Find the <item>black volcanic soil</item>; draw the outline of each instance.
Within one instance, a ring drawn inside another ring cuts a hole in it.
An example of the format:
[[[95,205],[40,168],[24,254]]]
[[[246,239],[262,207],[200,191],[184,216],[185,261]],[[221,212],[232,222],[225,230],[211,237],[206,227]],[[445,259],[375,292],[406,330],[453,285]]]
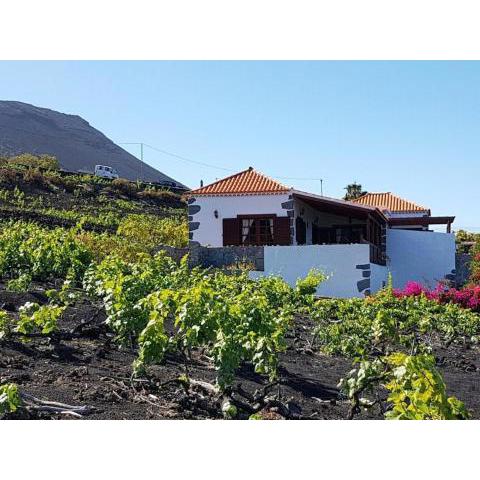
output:
[[[57,342],[50,342],[44,338],[35,338],[27,343],[22,343],[16,339],[0,342],[0,383],[13,382],[18,384],[21,391],[44,400],[94,407],[93,413],[82,417],[88,419],[209,419],[222,418],[219,403],[204,401],[205,393],[192,395],[176,380],[187,369],[191,379],[214,382],[215,371],[198,351],[190,361],[179,355],[169,355],[163,364],[151,368],[148,378],[131,380],[131,367],[136,355],[134,350],[118,348],[104,324],[105,315],[101,308],[87,300],[82,300],[66,311],[60,323],[61,331]],[[323,356],[311,350],[311,321],[298,317],[288,339],[288,350],[281,355],[279,373],[280,385],[270,389],[288,407],[290,418],[307,419],[344,419],[348,416],[349,405],[339,395],[336,384],[351,368],[351,363],[344,358]],[[436,352],[439,367],[445,379],[449,392],[465,402],[475,418],[480,418],[480,397],[477,392],[480,387],[480,356],[477,349],[468,350],[461,346],[452,346],[448,350],[439,348]],[[237,375],[233,388],[252,394],[268,385],[268,379],[255,373],[249,365],[244,365]],[[0,295],[0,306],[14,314],[26,301],[46,302],[42,291],[19,294],[1,290]],[[73,418],[58,414],[35,414],[22,411],[7,418]],[[283,418],[278,409],[274,407],[262,411],[263,418]],[[376,409],[355,418],[382,418],[380,412]]]

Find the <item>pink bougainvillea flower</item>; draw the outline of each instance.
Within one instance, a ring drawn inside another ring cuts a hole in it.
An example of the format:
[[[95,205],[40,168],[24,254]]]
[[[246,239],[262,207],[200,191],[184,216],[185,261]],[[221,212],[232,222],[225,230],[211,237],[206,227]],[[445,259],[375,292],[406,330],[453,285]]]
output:
[[[480,312],[480,285],[467,286],[462,289],[450,288],[440,283],[437,286],[434,290],[430,290],[419,283],[411,281],[406,284],[403,290],[398,289],[394,290],[394,295],[398,298],[424,295],[428,299],[437,301],[442,304],[449,303],[454,303],[474,311]]]

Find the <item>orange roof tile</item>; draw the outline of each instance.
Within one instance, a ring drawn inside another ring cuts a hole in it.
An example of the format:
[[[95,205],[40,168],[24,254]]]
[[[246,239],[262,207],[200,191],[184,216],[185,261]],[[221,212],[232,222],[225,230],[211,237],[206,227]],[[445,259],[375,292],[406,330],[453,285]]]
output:
[[[407,200],[401,198],[389,192],[383,193],[368,193],[352,201],[359,204],[370,206],[396,213],[406,213],[427,212],[431,211],[428,208],[421,206]]]
[[[187,195],[241,195],[264,194],[275,194],[286,193],[292,189],[258,172],[251,167],[246,170],[220,180],[208,185],[190,191]]]

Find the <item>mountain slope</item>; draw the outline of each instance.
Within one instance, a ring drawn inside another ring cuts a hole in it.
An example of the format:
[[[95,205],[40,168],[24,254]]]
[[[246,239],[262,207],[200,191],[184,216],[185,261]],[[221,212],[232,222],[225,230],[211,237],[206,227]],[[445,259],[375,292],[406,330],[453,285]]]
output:
[[[74,171],[93,171],[96,164],[111,166],[116,169],[121,177],[133,180],[138,179],[155,182],[173,182],[181,186],[182,184],[141,161],[117,145],[79,116],[66,114],[16,101],[0,101],[0,155],[8,156],[22,153],[43,154],[55,155],[64,169]]]

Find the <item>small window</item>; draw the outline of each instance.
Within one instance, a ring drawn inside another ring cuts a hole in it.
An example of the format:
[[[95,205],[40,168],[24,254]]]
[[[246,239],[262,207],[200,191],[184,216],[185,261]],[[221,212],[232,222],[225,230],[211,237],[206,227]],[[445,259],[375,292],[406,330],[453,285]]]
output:
[[[272,217],[265,218],[241,218],[241,245],[273,245],[273,235],[274,221]]]

